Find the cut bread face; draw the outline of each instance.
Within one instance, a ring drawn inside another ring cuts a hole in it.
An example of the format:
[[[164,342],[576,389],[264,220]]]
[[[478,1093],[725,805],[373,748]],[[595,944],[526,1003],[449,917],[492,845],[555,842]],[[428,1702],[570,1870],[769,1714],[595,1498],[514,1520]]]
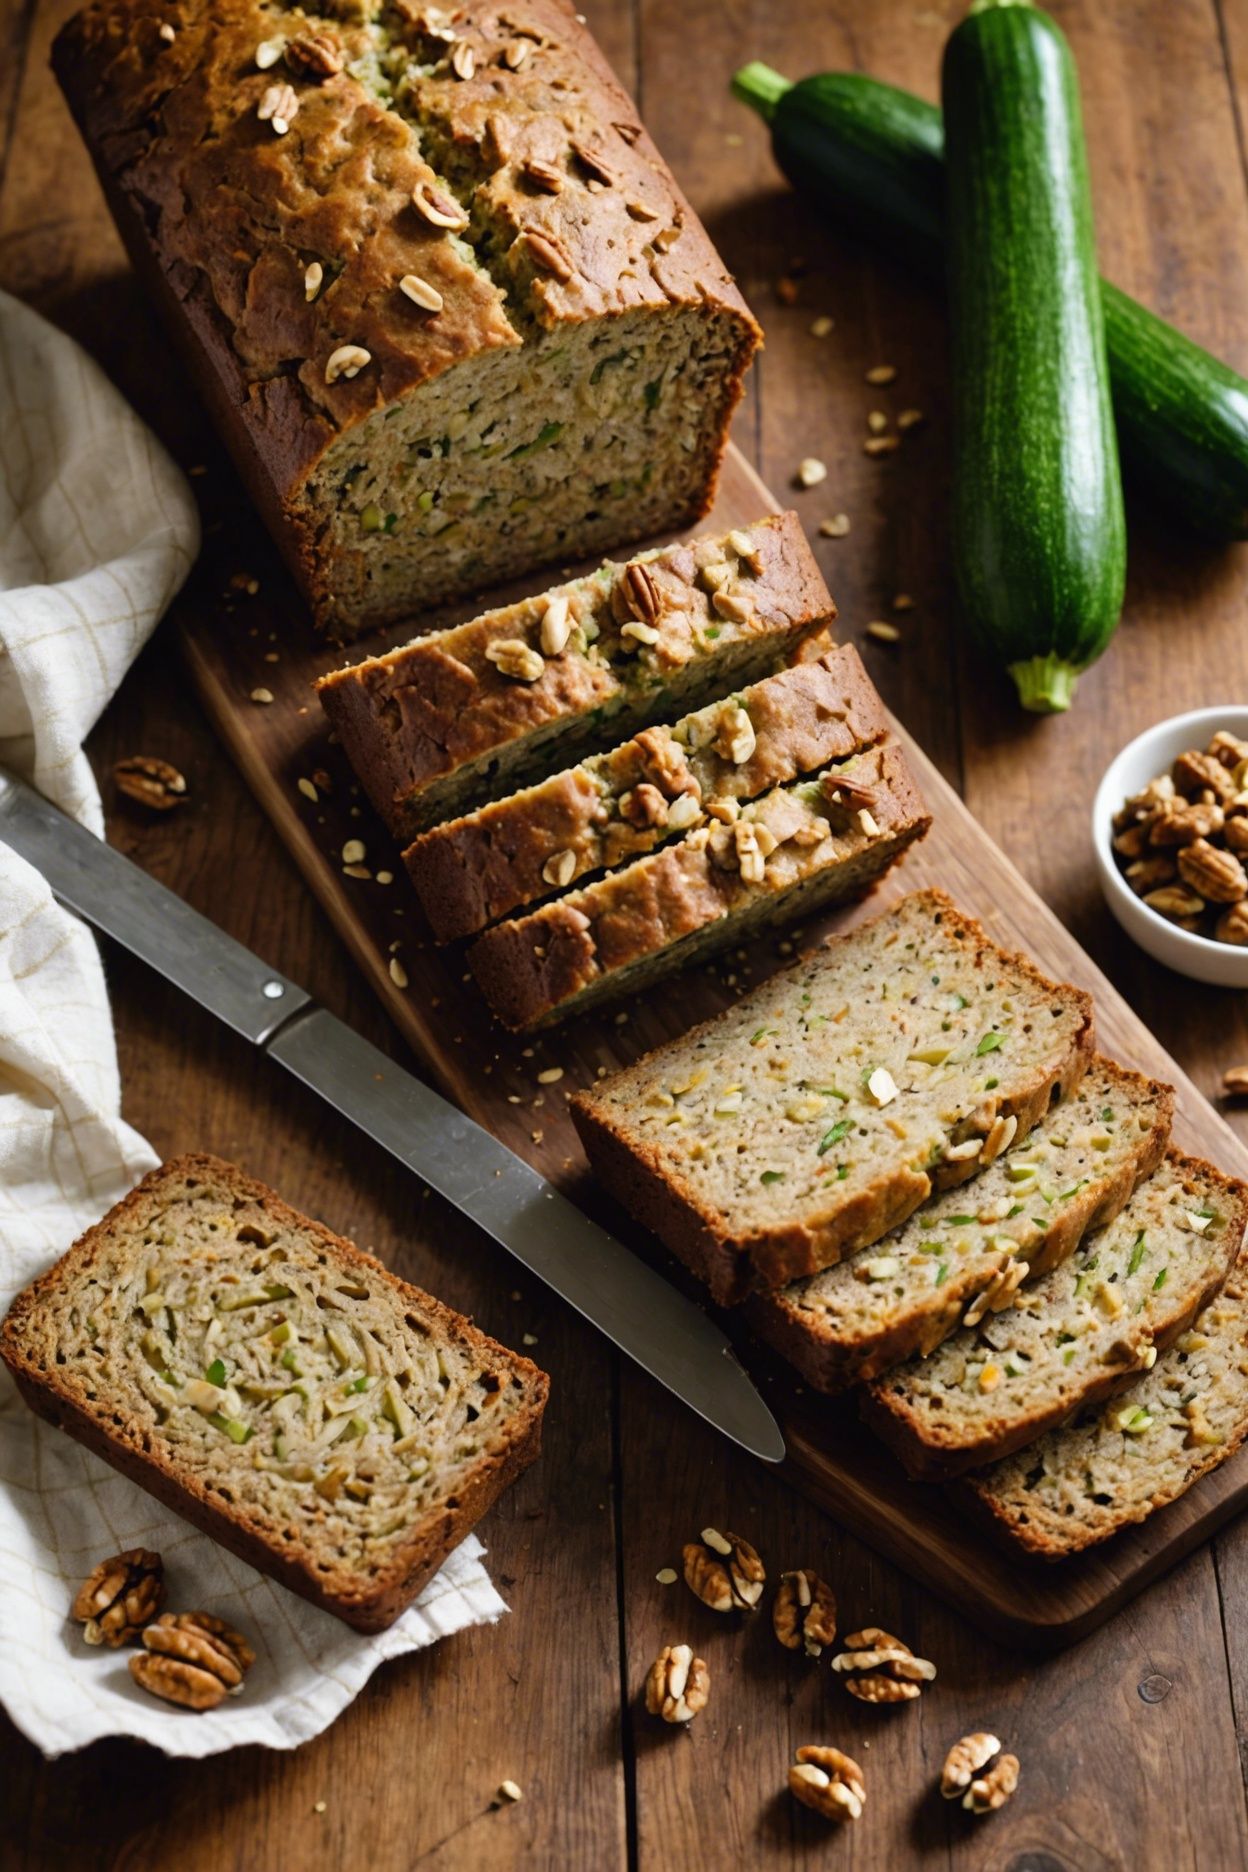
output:
[[[29,1404],[251,1563],[355,1627],[373,1631],[391,1624],[506,1484],[537,1455],[548,1382],[541,1372],[227,1164],[208,1157],[185,1157],[159,1168],[16,1300],[0,1331],[0,1352]]]
[[[1248,1255],[1242,1253],[1223,1290],[1141,1379],[1110,1402],[1091,1405],[1067,1426],[1050,1432],[962,1485],[966,1498],[1010,1548],[1047,1561],[1057,1561],[1097,1545],[1171,1503],[1237,1451],[1248,1434]]]
[[[1138,1183],[1156,1168],[1170,1135],[1173,1090],[1098,1057],[1069,1098],[1051,1108],[1035,1129],[968,1183],[935,1195],[892,1234],[820,1273],[749,1301],[750,1323],[816,1388],[829,1394],[878,1376],[915,1353],[928,1355],[958,1330],[965,1313],[978,1302],[994,1309],[1014,1303],[1020,1278],[1034,1281],[1064,1262],[1088,1231],[1112,1222]]]
[[[458,364],[398,403],[377,411],[335,442],[304,485],[291,511],[297,525],[336,568],[331,634],[342,637],[555,563],[693,524],[707,510],[723,445],[726,411],[733,403],[753,346],[739,317],[705,307],[662,306],[547,331],[525,325],[523,347],[496,349]]]
[[[1012,1308],[993,1314],[947,1341],[931,1358],[907,1364],[873,1384],[863,1395],[863,1415],[914,1476],[951,1476],[1006,1456],[1067,1420],[1081,1408],[1115,1394],[1155,1363],[1157,1357],[1221,1288],[1239,1251],[1248,1219],[1248,1190],[1202,1162],[1170,1152],[1109,1226],[1088,1236],[1068,1261],[1017,1294]]]
[[[899,747],[886,743],[793,787],[776,789],[726,815],[548,905],[485,932],[469,951],[469,964],[491,1010],[506,1026],[519,1031],[541,1026],[643,986],[669,970],[821,906],[862,894],[930,824]]]
[[[605,1185],[725,1302],[811,1274],[876,1241],[903,1221],[935,1190],[959,1184],[992,1162],[1081,1081],[1093,1051],[1093,1011],[1086,993],[1048,981],[1028,960],[1001,950],[941,892],[924,890],[774,976],[731,1009],[572,1099],[572,1112],[593,1167]]]
[[[612,750],[423,834],[403,855],[434,936],[441,942],[462,937],[603,869],[616,867],[707,821],[707,812],[723,802],[743,802],[878,743],[887,733],[887,714],[854,649],[846,645],[771,676],[666,726],[654,726]]]
[[[608,563],[590,576],[326,675],[316,687],[323,708],[368,795],[396,837],[407,843],[424,828],[611,745],[648,722],[685,711],[771,672],[836,614],[795,514],[763,517],[750,527],[641,555],[626,564]]]

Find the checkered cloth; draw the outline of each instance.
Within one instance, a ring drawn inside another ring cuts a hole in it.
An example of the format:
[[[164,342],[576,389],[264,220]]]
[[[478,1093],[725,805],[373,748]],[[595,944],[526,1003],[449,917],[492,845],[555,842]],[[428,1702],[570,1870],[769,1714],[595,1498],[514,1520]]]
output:
[[[322,1731],[360,1690],[378,1663],[505,1612],[472,1537],[455,1552],[422,1597],[386,1634],[362,1638],[239,1562],[25,1408],[0,1367],[0,1699],[19,1728],[50,1757],[117,1733],[143,1738],[170,1754],[201,1756],[249,1742],[291,1748]],[[81,743],[189,570],[199,544],[195,506],[180,472],[95,366],[74,344],[13,299],[0,293],[0,761],[30,778],[57,804],[99,833],[103,811]],[[0,1310],[157,1161],[148,1144],[121,1119],[118,1074],[105,982],[92,936],[54,903],[40,875],[0,843]],[[249,1635],[258,1653],[243,1695],[204,1715],[155,1702],[132,1683],[124,1652],[91,1650],[65,1616],[78,1581],[104,1556],[139,1544],[162,1551],[174,1608],[212,1610]]]

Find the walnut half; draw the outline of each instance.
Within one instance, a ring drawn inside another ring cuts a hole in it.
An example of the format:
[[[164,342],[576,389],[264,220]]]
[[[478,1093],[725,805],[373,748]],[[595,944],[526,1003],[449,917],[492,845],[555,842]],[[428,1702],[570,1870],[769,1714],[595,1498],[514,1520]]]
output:
[[[797,1749],[795,1763],[789,1768],[788,1780],[790,1791],[801,1802],[828,1819],[840,1822],[859,1819],[865,1803],[865,1780],[857,1763],[834,1747],[823,1745],[807,1745]]]
[[[964,1737],[951,1748],[945,1762],[940,1784],[942,1796],[949,1800],[960,1799],[965,1810],[981,1815],[998,1809],[1010,1798],[1017,1786],[1020,1768],[1017,1757],[1001,1752],[1002,1746],[998,1738],[985,1732],[978,1732]]]
[[[645,1702],[648,1713],[670,1724],[687,1724],[706,1706],[709,1699],[709,1671],[704,1659],[694,1656],[690,1645],[665,1646],[652,1665],[646,1679]]]
[[[835,1640],[837,1609],[836,1600],[831,1588],[811,1569],[800,1569],[783,1574],[773,1607],[773,1628],[780,1643],[792,1651],[804,1646],[806,1655],[817,1658]]]
[[[117,1648],[136,1639],[161,1610],[165,1596],[162,1558],[158,1552],[134,1548],[100,1562],[77,1592],[71,1611],[72,1617],[83,1624],[86,1643]]]
[[[712,1610],[725,1613],[735,1610],[755,1610],[761,1597],[766,1576],[759,1554],[748,1541],[732,1533],[722,1534],[713,1528],[702,1530],[702,1541],[687,1543],[682,1550],[685,1581],[697,1597]]]
[[[893,1703],[917,1699],[921,1695],[922,1684],[935,1678],[937,1668],[927,1660],[916,1657],[904,1643],[879,1628],[867,1628],[846,1637],[846,1649],[832,1660],[833,1671],[844,1676],[846,1690],[858,1700],[874,1704]]]

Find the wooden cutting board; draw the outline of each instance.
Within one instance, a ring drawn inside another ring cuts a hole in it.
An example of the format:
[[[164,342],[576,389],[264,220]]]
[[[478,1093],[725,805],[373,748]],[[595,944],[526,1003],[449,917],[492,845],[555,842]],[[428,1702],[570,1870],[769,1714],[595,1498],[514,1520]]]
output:
[[[658,984],[641,997],[577,1019],[530,1042],[507,1035],[484,1014],[467,978],[461,947],[434,948],[398,856],[329,737],[311,683],[348,657],[315,644],[298,598],[250,515],[239,506],[215,518],[194,584],[179,607],[188,666],[218,730],[333,923],[432,1080],[522,1157],[684,1285],[688,1277],[594,1189],[565,1106],[569,1093],[718,1010],[783,962],[791,944],[773,935]],[[1068,1643],[1093,1628],[1234,1514],[1248,1498],[1248,1449],[1143,1526],[1083,1558],[1048,1567],[999,1550],[967,1520],[953,1493],[911,1483],[857,1420],[852,1403],[821,1400],[793,1381],[773,1357],[724,1316],[784,1427],[792,1481],[836,1517],[970,1617],[1005,1640],[1042,1647]],[[1005,945],[1025,950],[1047,971],[1093,992],[1100,1046],[1118,1060],[1177,1086],[1176,1143],[1248,1178],[1248,1154],[1131,1009],[975,821],[926,756],[896,725],[934,818],[933,830],[866,904],[807,921],[796,934],[802,947],[868,916],[907,890],[938,883]],[[738,452],[731,450],[708,531],[749,523],[779,505]],[[350,838],[363,841],[368,879],[345,875],[341,853]],[[411,636],[402,628],[368,643],[370,653]]]

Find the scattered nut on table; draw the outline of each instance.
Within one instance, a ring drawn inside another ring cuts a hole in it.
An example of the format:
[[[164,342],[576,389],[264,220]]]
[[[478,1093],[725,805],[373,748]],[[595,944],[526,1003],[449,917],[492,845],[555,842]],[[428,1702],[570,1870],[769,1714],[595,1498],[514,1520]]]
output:
[[[157,1551],[135,1548],[101,1561],[80,1587],[71,1609],[71,1616],[83,1624],[86,1643],[117,1648],[138,1639],[143,1630],[161,1611],[165,1596],[162,1557]]]
[[[1226,1069],[1222,1078],[1222,1092],[1226,1098],[1248,1098],[1248,1065],[1240,1065]]]
[[[183,802],[187,796],[187,783],[183,775],[169,763],[159,758],[137,755],[117,761],[114,767],[114,782],[120,793],[153,810],[162,812],[170,810]]]
[[[1020,1766],[1016,1756],[1003,1752],[999,1738],[985,1732],[978,1732],[964,1737],[950,1749],[941,1776],[941,1793],[946,1800],[960,1799],[963,1807],[973,1813],[982,1815],[1000,1808],[1013,1794],[1018,1784]]]
[[[140,1687],[165,1700],[201,1712],[217,1707],[227,1696],[241,1691],[245,1674],[255,1660],[255,1653],[247,1639],[214,1616],[200,1611],[180,1614],[166,1613],[142,1632],[143,1652],[130,1659],[130,1672]]]
[[[798,1569],[783,1574],[773,1605],[773,1628],[780,1643],[792,1651],[803,1647],[808,1656],[816,1658],[835,1640],[837,1608],[835,1596],[826,1582],[813,1569]]]
[[[705,1707],[709,1699],[710,1680],[708,1667],[703,1659],[695,1656],[690,1645],[665,1645],[652,1665],[646,1678],[645,1701],[647,1712],[670,1724],[686,1724]]]
[[[832,1660],[833,1671],[844,1676],[846,1690],[860,1701],[875,1704],[888,1704],[917,1699],[921,1694],[922,1684],[935,1679],[936,1667],[927,1660],[915,1656],[908,1645],[879,1628],[866,1628],[845,1638],[846,1649]]]
[[[866,1799],[865,1779],[857,1763],[836,1748],[826,1745],[807,1745],[797,1749],[795,1762],[787,1774],[790,1791],[801,1802],[828,1819],[840,1822],[859,1819]]]
[[[762,1561],[753,1546],[741,1536],[707,1527],[702,1530],[702,1541],[687,1543],[682,1550],[685,1581],[697,1597],[712,1610],[725,1613],[735,1610],[754,1610],[761,1598],[766,1576]]]

